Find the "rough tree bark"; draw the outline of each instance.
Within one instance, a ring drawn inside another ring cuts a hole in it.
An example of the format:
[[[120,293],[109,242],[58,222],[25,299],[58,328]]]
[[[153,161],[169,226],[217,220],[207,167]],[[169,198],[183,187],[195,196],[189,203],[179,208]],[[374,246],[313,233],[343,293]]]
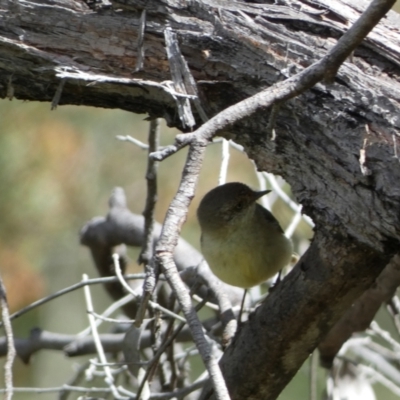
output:
[[[293,193],[316,224],[316,235],[308,251],[293,271],[241,329],[220,363],[233,399],[274,399],[293,376],[312,350],[351,305],[375,280],[398,250],[400,235],[399,188],[400,168],[398,153],[400,83],[400,49],[399,18],[391,12],[374,30],[340,69],[334,81],[329,84],[321,84],[280,106],[274,125],[276,136],[272,141],[267,128],[271,111],[260,112],[236,124],[220,134],[241,144],[260,169],[282,175],[291,185]],[[298,72],[323,57],[366,7],[367,2],[344,0],[310,0],[251,3],[229,1],[127,0],[91,3],[75,0],[47,0],[36,2],[0,0],[0,97],[14,97],[27,100],[51,101],[59,88],[63,87],[59,104],[80,104],[123,109],[166,119],[169,125],[185,130],[176,110],[176,101],[166,81],[171,80],[164,43],[164,30],[169,27],[177,34],[181,50],[197,83],[202,105],[209,117],[274,83]],[[145,55],[143,68],[135,72],[139,19],[144,8],[147,14],[144,42]],[[202,120],[195,114],[197,125]]]

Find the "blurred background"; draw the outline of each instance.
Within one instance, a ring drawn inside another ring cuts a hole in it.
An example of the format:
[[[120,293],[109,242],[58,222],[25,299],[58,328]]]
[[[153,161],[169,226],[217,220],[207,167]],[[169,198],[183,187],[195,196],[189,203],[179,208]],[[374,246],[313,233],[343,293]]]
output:
[[[55,111],[50,111],[50,104],[42,103],[0,100],[0,209],[1,213],[0,234],[0,272],[6,286],[10,309],[14,312],[40,298],[80,281],[83,273],[97,277],[88,249],[79,245],[79,229],[92,217],[106,214],[108,210],[107,202],[113,188],[118,185],[125,189],[131,211],[139,214],[143,211],[146,194],[145,177],[147,152],[130,143],[117,140],[115,135],[130,135],[146,143],[149,125],[145,115],[137,115],[122,111],[60,105]],[[53,332],[75,334],[88,326],[83,293],[79,290],[57,299],[13,321],[14,337],[27,337],[31,329],[36,327]],[[14,386],[49,387],[61,386],[69,380],[77,366],[83,364],[89,357],[68,359],[61,352],[44,351],[34,354],[28,366],[17,359],[14,366]],[[218,183],[218,175],[221,162],[221,143],[209,146],[196,195],[182,234],[194,247],[199,248],[199,229],[195,216],[195,211],[201,197]],[[162,222],[168,206],[178,186],[186,153],[185,149],[159,164],[159,198],[156,210],[157,221]],[[255,188],[259,185],[252,163],[243,152],[231,149],[227,181],[241,181]],[[309,363],[305,363],[295,378],[280,396],[281,400],[309,398]],[[302,253],[312,237],[312,229],[303,221],[297,226],[293,239]],[[285,229],[290,223],[294,214],[279,198],[273,205],[273,212]],[[96,312],[102,312],[111,302],[101,287],[92,287]],[[177,132],[163,126],[161,132],[161,146],[172,143]],[[56,394],[16,394],[14,399],[54,399]],[[377,398],[390,400],[399,398],[380,385],[376,385]],[[392,323],[384,311],[378,318],[382,326],[393,331]],[[321,393],[325,384],[325,372],[320,370],[318,387]],[[135,270],[137,253],[131,250],[131,270]],[[3,374],[0,372],[0,386],[4,387]],[[286,184],[283,189],[290,195],[290,189]],[[1,368],[5,360],[0,360]]]

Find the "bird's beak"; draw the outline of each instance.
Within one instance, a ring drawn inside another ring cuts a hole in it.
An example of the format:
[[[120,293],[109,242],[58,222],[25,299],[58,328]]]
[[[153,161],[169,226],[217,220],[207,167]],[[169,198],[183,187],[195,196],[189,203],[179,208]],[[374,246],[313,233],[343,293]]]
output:
[[[256,200],[267,194],[271,192],[271,190],[263,190],[265,191],[261,191],[255,192],[255,200]]]

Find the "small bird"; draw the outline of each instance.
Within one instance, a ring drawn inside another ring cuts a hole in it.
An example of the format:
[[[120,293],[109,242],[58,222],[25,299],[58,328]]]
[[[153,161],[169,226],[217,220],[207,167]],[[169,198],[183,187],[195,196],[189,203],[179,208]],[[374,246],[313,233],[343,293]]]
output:
[[[201,201],[197,211],[197,215],[201,229],[201,249],[204,256],[214,274],[225,283],[246,289],[258,285],[276,274],[291,261],[293,250],[292,241],[287,238],[275,217],[267,210],[256,202],[261,197],[270,192],[269,190],[261,191],[254,191],[243,183],[233,182],[216,187],[206,194]]]

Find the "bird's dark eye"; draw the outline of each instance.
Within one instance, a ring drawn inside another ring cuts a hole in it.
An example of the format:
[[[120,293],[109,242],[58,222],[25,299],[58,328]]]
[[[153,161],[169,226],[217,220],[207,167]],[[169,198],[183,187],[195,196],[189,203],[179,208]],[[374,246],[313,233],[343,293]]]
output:
[[[243,209],[244,208],[244,204],[243,202],[239,202],[237,205],[236,203],[235,210],[239,211]]]

